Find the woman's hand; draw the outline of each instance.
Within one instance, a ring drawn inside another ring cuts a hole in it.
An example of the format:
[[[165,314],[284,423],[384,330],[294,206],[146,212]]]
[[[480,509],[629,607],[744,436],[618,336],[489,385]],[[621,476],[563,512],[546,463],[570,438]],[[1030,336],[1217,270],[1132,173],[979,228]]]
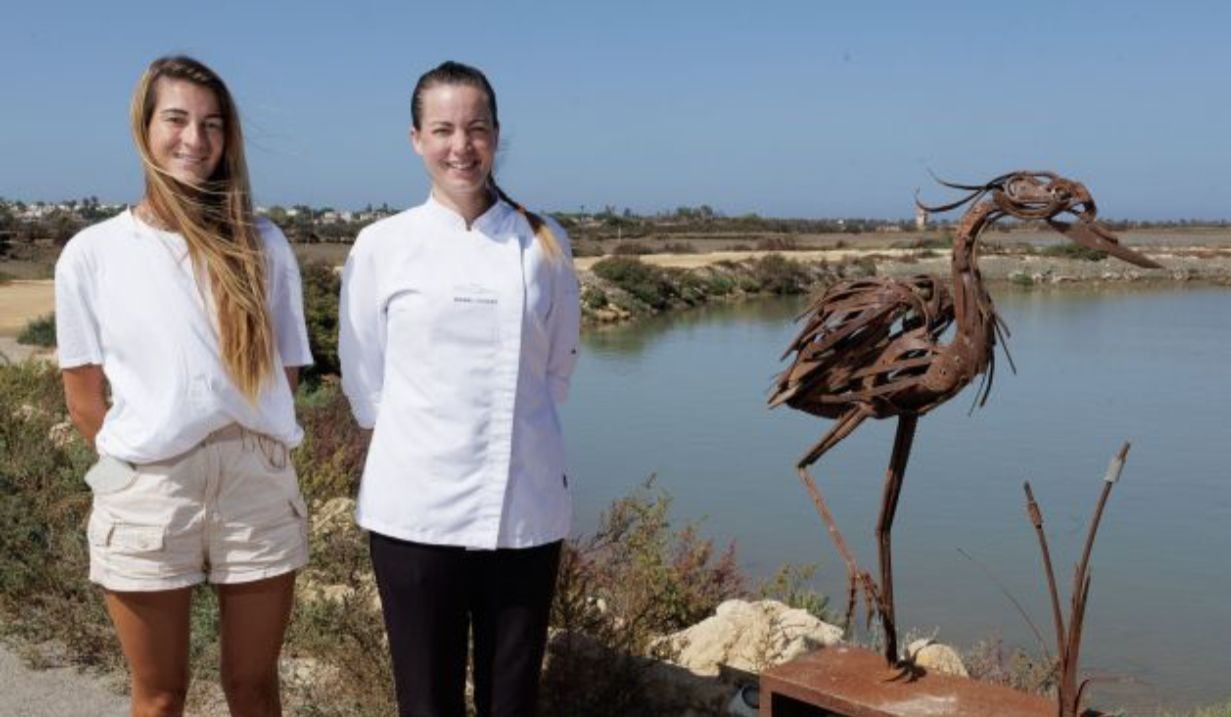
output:
[[[62,370],[62,377],[70,420],[89,445],[94,446],[95,437],[101,428],[108,406],[106,400],[106,380],[101,366],[92,364]]]

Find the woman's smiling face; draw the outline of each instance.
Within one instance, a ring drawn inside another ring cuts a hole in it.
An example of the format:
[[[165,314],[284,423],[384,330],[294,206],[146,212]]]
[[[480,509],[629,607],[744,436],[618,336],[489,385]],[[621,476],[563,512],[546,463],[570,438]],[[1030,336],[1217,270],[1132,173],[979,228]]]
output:
[[[479,88],[465,84],[438,84],[422,91],[420,126],[411,130],[412,143],[416,152],[421,155],[437,197],[456,207],[467,206],[488,193],[488,179],[491,173],[498,142],[498,132],[486,93]]]
[[[225,142],[225,125],[217,97],[211,89],[189,81],[161,78],[156,87],[156,103],[147,128],[150,154],[155,164],[178,181],[194,186],[201,185],[213,176],[223,154]]]

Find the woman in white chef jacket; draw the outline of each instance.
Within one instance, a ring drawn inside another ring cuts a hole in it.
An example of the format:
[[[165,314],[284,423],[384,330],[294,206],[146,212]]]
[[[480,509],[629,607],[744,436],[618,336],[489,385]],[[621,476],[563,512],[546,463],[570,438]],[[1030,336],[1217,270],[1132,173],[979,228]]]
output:
[[[469,631],[473,629],[475,701],[478,715],[533,715],[561,542],[571,527],[571,505],[557,405],[565,399],[576,356],[579,326],[578,286],[565,233],[555,222],[526,211],[497,187],[491,172],[500,134],[495,93],[479,69],[448,61],[422,76],[413,91],[411,141],[431,180],[431,193],[423,204],[368,226],[357,238],[343,274],[339,347],[344,389],[359,425],[375,429],[360,488],[356,519],[370,533],[371,551],[388,631],[400,711],[404,715],[462,715]]]

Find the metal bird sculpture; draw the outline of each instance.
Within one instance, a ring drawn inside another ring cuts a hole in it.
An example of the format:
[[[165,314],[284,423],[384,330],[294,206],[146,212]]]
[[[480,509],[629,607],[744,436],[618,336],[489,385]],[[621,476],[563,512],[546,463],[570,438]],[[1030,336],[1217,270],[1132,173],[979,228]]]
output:
[[[950,282],[925,274],[903,279],[877,277],[845,281],[832,286],[799,317],[805,324],[781,358],[795,355],[791,365],[776,378],[769,406],[785,405],[837,422],[797,463],[797,469],[849,571],[847,624],[853,615],[858,587],[863,586],[869,621],[879,612],[884,632],[884,653],[889,664],[899,664],[894,614],[891,544],[891,531],[918,418],[955,396],[977,376],[984,376],[975,403],[985,404],[993,381],[995,344],[1007,333],[978,270],[978,240],[982,232],[1002,217],[1042,221],[1074,242],[1143,267],[1159,268],[1159,264],[1121,245],[1116,237],[1096,220],[1096,205],[1084,185],[1049,172],[1019,171],[1002,175],[980,186],[940,183],[969,193],[962,199],[942,206],[918,206],[928,212],[944,212],[969,204],[957,227],[953,243]],[[876,528],[881,583],[859,568],[808,468],[868,419],[893,417],[899,418]],[[955,326],[951,341],[942,342],[951,326]]]

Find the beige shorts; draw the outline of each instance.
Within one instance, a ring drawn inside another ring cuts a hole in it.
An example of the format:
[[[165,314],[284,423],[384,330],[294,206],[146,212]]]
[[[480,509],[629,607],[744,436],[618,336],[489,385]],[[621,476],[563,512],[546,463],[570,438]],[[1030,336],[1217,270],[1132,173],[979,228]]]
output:
[[[88,530],[90,549],[90,580],[114,591],[150,591],[180,588],[208,580],[213,583],[244,583],[282,574],[301,568],[307,563],[307,512],[286,447],[278,441],[233,425],[214,432],[192,450],[168,460],[135,466],[109,457],[102,458],[85,476],[95,495]]]

